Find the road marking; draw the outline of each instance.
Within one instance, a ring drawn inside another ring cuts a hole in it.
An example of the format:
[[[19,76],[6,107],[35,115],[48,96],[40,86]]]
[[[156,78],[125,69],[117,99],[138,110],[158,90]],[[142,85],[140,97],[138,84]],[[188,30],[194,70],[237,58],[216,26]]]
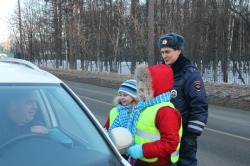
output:
[[[250,139],[248,138],[243,137],[232,134],[224,132],[223,132],[216,130],[208,128],[205,128],[205,130],[213,131],[214,132],[226,135],[238,138],[248,141],[250,141]]]
[[[90,89],[82,88],[75,87],[71,88],[74,90],[74,89],[82,91],[85,91],[98,94],[111,96],[111,94],[108,94],[104,92],[100,91],[94,91]],[[113,96],[113,95],[112,94],[112,96]]]
[[[248,141],[250,141],[250,139],[248,138],[243,137],[228,133],[219,131],[217,130],[212,129],[208,128],[205,128],[205,130],[207,130],[218,133],[234,137],[242,139]],[[78,95],[80,98],[84,98],[90,100],[101,103],[114,106],[115,105],[105,102],[101,101],[86,97]]]
[[[109,103],[97,100],[90,98],[78,95],[79,98],[83,98],[97,102],[105,104],[114,106],[114,104]]]

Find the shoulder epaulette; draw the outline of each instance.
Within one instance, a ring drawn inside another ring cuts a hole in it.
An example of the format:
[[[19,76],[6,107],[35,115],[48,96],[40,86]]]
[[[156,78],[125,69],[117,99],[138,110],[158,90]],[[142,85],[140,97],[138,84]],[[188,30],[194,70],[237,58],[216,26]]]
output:
[[[187,70],[191,73],[193,73],[197,72],[197,68],[191,66],[185,69]]]

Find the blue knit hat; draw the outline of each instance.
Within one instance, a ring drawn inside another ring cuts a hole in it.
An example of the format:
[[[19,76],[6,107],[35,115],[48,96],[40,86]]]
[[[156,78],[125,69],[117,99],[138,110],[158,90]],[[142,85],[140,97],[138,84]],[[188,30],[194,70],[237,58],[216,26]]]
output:
[[[133,97],[135,100],[136,98],[137,89],[136,85],[136,81],[131,79],[132,80],[127,80],[121,84],[120,89],[119,87],[118,93],[118,95],[121,91],[126,93]]]
[[[183,50],[184,48],[184,41],[185,43],[184,37],[178,34],[172,32],[172,33],[165,34],[161,36],[158,42],[158,46],[161,50],[162,47],[170,47],[170,48]]]

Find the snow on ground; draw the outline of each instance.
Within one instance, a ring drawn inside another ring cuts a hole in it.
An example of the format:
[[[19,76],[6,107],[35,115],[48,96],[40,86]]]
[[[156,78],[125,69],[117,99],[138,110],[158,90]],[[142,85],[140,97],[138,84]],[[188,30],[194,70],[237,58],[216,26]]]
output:
[[[219,83],[209,82],[205,82],[205,86],[206,88],[207,94],[209,101],[210,104],[215,105],[227,107],[232,108],[236,108],[250,111],[250,85],[235,84]]]
[[[224,106],[225,107],[246,110],[250,111],[250,85],[234,84],[221,83],[217,83],[205,81],[205,86],[207,93],[209,104],[212,105]],[[111,73],[105,72],[93,72],[77,70],[64,69],[46,68],[43,67],[41,68],[50,72],[58,77],[63,80],[67,80],[95,85],[113,88],[118,88],[123,81],[133,78],[133,76],[129,74],[124,75],[124,74]]]
[[[118,69],[118,73],[121,74],[129,74],[131,73],[130,68],[131,65],[130,62],[123,62],[119,63],[118,61],[119,64]],[[232,70],[229,69],[228,74],[228,83],[232,83],[243,84],[242,80],[241,80],[237,74],[238,73],[233,73]],[[212,81],[212,83],[214,79],[214,75],[212,67],[209,69],[206,68],[202,76],[204,81]],[[250,84],[250,73],[247,71],[243,70],[243,68],[240,68],[239,71],[241,72],[242,76],[244,79],[245,84]],[[100,72],[100,69],[98,67],[98,66],[95,61],[91,61],[93,62],[88,62],[88,71],[99,72]],[[45,62],[41,62],[43,63],[39,64],[41,67],[55,68],[55,61],[53,60],[48,60]],[[217,75],[218,82],[223,82],[223,74],[220,64],[217,69],[218,77]],[[58,67],[61,69],[68,69],[69,67],[69,63],[67,66],[65,59],[62,64],[63,65]],[[77,70],[82,70],[81,67],[81,61],[79,60],[77,60],[77,65],[76,63]],[[103,67],[103,72],[105,72],[109,73],[110,72],[110,68],[106,69]],[[36,60],[36,64],[38,65],[37,62]],[[103,61],[103,66],[104,66],[104,62]],[[120,65],[121,67],[121,68],[119,67]],[[232,68],[232,67],[233,66],[229,67]],[[201,70],[203,69],[198,69]]]

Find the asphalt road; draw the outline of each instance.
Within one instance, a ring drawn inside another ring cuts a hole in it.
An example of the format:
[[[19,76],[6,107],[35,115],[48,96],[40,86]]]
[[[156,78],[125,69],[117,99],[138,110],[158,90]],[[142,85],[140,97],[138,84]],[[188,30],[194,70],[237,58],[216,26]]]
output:
[[[208,122],[205,129],[202,134],[198,139],[198,148],[197,157],[199,166],[250,166],[250,111],[246,111],[222,107],[217,106],[209,105],[209,115]],[[108,88],[85,84],[67,81],[64,81],[81,99],[88,107],[93,113],[102,125],[104,124],[108,116],[109,112],[113,107],[113,98],[117,95],[117,89]]]

